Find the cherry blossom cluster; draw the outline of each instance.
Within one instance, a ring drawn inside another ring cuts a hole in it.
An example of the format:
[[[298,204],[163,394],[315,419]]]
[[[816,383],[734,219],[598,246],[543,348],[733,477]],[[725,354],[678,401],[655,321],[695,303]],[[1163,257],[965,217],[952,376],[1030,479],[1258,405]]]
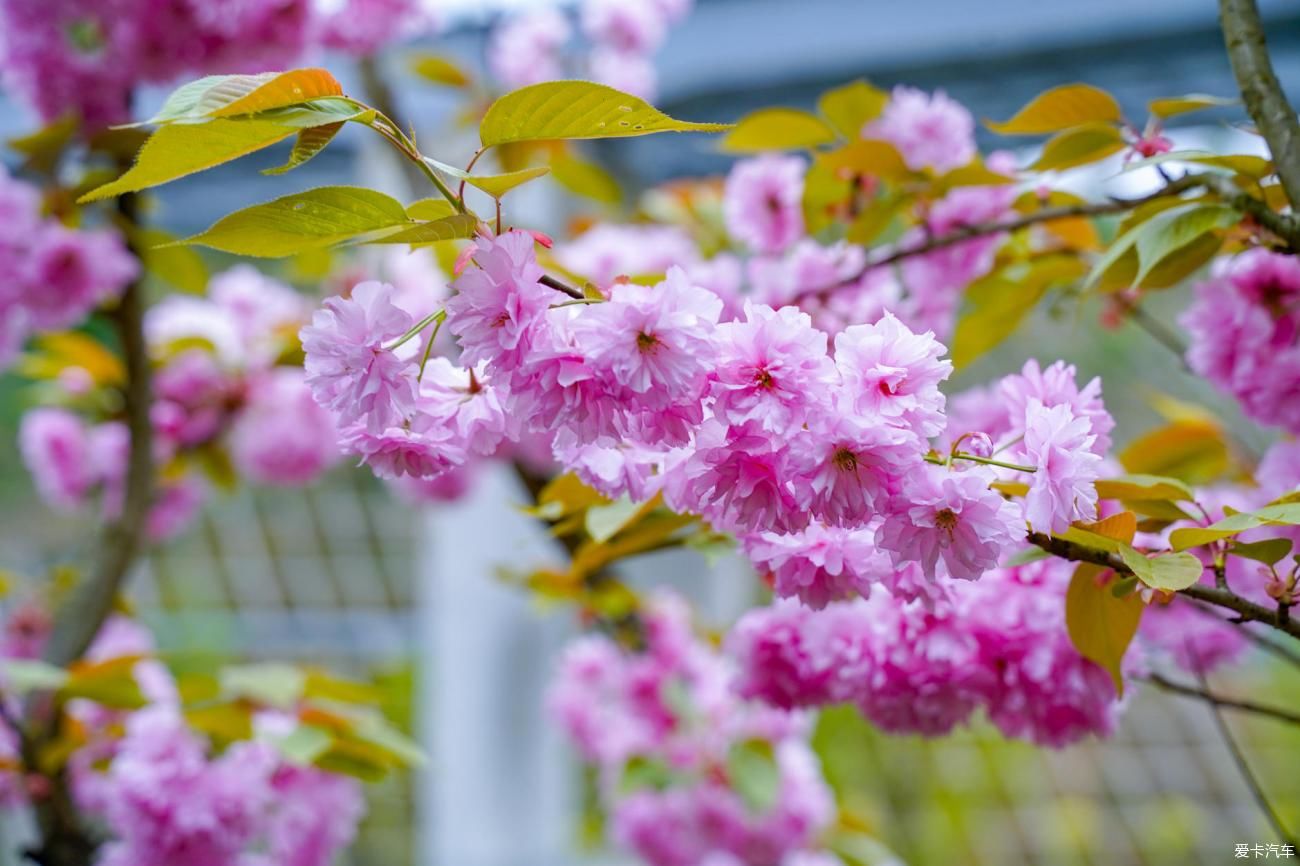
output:
[[[608,496],[643,500],[660,492],[675,510],[703,515],[715,528],[742,537],[757,559],[785,573],[803,568],[801,553],[842,547],[879,549],[885,560],[831,552],[825,566],[779,584],[812,601],[824,601],[881,581],[914,596],[940,577],[974,579],[1017,548],[1027,523],[1045,531],[1095,516],[1094,482],[1112,423],[1101,404],[1097,381],[1079,389],[1071,366],[1030,366],[1001,384],[1001,417],[959,430],[945,456],[931,453],[930,440],[951,429],[939,386],[952,369],[930,333],[917,334],[888,312],[874,323],[848,326],[831,340],[800,309],[744,301],[737,318],[723,321],[723,301],[675,267],[654,287],[618,281],[604,300],[575,304],[542,283],[532,235],[518,231],[478,239],[445,307],[446,327],[459,339],[460,358],[425,360],[413,335],[426,325],[395,305],[391,285],[363,283],[347,298],[330,298],[302,334],[309,382],[318,401],[335,414],[345,447],[385,476],[435,476],[528,431],[548,437],[557,461]],[[1000,476],[971,461],[1026,460],[1003,469],[1030,484],[1023,510],[989,486]]]
[[[331,416],[313,401],[301,368],[292,365],[295,333],[309,314],[308,300],[291,288],[266,277],[249,266],[239,266],[211,279],[207,297],[173,295],[146,311],[145,332],[153,367],[153,401],[150,409],[159,482],[147,525],[152,540],[163,540],[182,530],[203,504],[208,489],[203,468],[226,455],[236,474],[253,483],[299,486],[314,481],[339,458],[337,436]],[[55,509],[74,512],[97,500],[103,517],[112,519],[121,508],[130,440],[127,427],[90,373],[71,365],[60,372],[50,404],[26,412],[20,425],[19,442],[23,459],[44,501]]]
[[[582,56],[566,58],[565,52],[574,35],[571,21],[557,8],[547,5],[502,19],[491,35],[487,58],[489,69],[502,86],[513,88],[564,78],[566,74],[593,80],[646,99],[653,99],[657,91],[658,79],[653,59],[673,24],[686,17],[693,5],[693,0],[582,0],[578,9],[578,26],[586,42]],[[581,69],[571,68],[575,62]]]
[[[945,600],[933,605],[903,601],[890,593],[873,593],[869,599],[834,603],[818,611],[790,599],[747,613],[730,633],[726,646],[741,668],[740,694],[791,709],[852,702],[876,725],[890,732],[939,736],[964,723],[979,708],[1007,736],[1024,738],[1042,745],[1063,746],[1089,734],[1104,735],[1114,730],[1120,706],[1107,673],[1075,651],[1064,626],[1064,597],[1073,566],[1055,559],[988,571],[978,582],[954,584]]]
[[[98,306],[116,299],[127,284],[138,275],[139,266],[116,233],[109,230],[82,230],[69,228],[53,217],[44,216],[42,196],[38,188],[12,177],[0,166],[0,281],[0,372],[9,365],[26,339],[34,332],[63,329],[77,324]]]
[[[1179,320],[1192,337],[1186,360],[1193,370],[1239,402],[1247,416],[1262,424],[1278,427],[1300,436],[1300,262],[1295,257],[1255,248],[1232,258],[1217,261],[1209,278],[1197,284],[1195,300]]]
[[[67,0],[53,5],[25,0],[0,1],[0,72],[5,88],[23,97],[49,122],[74,113],[92,130],[131,120],[132,91],[146,83],[167,83],[184,74],[254,72],[283,68],[318,46],[364,55],[424,24],[418,0],[344,0],[322,3],[311,0],[249,0],[237,3],[213,3],[202,0]]]
[[[572,642],[562,659],[548,698],[551,712],[586,760],[597,766],[600,794],[616,841],[653,866],[678,866],[768,863],[780,866],[838,866],[840,859],[818,850],[818,837],[834,819],[834,801],[807,741],[808,718],[736,697],[733,670],[719,652],[692,635],[688,609],[683,599],[663,593],[650,601],[642,617],[644,648],[629,651],[607,636],[591,635]],[[733,753],[736,749],[764,756],[776,766],[772,791],[746,790],[734,773]]]
[[[105,826],[112,836],[95,862],[101,866],[327,866],[352,842],[366,807],[357,781],[288,761],[272,743],[292,730],[293,719],[279,713],[262,713],[254,720],[259,738],[237,743],[219,754],[183,721],[175,680],[154,655],[152,636],[134,621],[116,615],[107,621],[85,657],[89,664],[136,658],[132,674],[150,705],[132,712],[111,710],[85,700],[73,701],[68,708],[87,738],[69,760],[73,794],[79,808]],[[5,658],[34,659],[48,634],[49,621],[38,604],[25,604],[15,609],[5,622],[3,650]],[[0,775],[0,790],[7,805],[16,805],[44,791],[37,783],[11,772]],[[0,755],[17,758],[15,736],[6,725],[0,738]]]

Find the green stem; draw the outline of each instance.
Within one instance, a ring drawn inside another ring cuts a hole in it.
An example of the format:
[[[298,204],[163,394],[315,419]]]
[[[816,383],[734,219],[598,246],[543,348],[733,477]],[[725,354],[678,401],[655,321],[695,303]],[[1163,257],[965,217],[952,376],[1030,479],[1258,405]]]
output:
[[[435,321],[435,326],[429,339],[422,357],[419,370],[417,377],[417,381],[422,381],[426,365],[430,359],[433,347],[442,325],[446,318],[445,309],[436,314]]]
[[[945,465],[951,460],[964,460],[985,465],[989,465],[1015,471],[1033,473],[1037,471],[1036,467],[1028,466],[1006,462],[961,452],[954,452],[948,460],[932,455],[927,455],[926,460],[937,465]]]
[[[431,324],[438,320],[439,324],[446,314],[445,310],[439,310],[422,319],[406,333],[392,344],[385,348],[389,351],[395,350],[415,337]]]

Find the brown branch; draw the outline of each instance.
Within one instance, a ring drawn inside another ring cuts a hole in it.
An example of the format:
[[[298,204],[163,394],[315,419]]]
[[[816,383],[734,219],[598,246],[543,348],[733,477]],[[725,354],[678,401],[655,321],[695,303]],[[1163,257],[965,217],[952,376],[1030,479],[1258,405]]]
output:
[[[1255,0],[1219,0],[1220,22],[1229,58],[1248,113],[1268,144],[1283,188],[1294,209],[1300,212],[1300,123],[1276,76],[1268,52],[1263,24]]]
[[[1243,620],[1265,623],[1300,640],[1300,621],[1280,617],[1276,610],[1255,603],[1239,596],[1228,590],[1203,585],[1198,583],[1179,591],[1181,595],[1221,608],[1233,611]],[[1026,538],[1030,543],[1058,557],[1072,561],[1096,564],[1124,575],[1133,575],[1132,571],[1118,555],[1079,544],[1065,539],[1039,532],[1029,532]]]
[[[130,439],[123,501],[120,514],[103,528],[98,547],[98,558],[89,575],[58,610],[43,656],[47,662],[63,668],[82,657],[103,625],[143,545],[148,512],[153,495],[154,469],[152,446],[150,366],[143,328],[143,286],[139,280],[127,286],[112,317],[125,363],[126,382],[123,397]],[[78,815],[63,768],[48,773],[51,789],[34,803],[41,847],[26,854],[30,859],[45,866],[88,866],[98,845]],[[60,736],[61,712],[49,694],[33,695],[26,708],[26,736],[23,740],[23,761],[29,772],[45,773],[40,761],[48,746]],[[129,224],[136,224],[135,197],[128,195],[119,200],[119,213]]]
[[[1300,726],[1300,714],[1283,709],[1250,701],[1226,697],[1212,692],[1204,688],[1199,688],[1170,680],[1159,674],[1151,674],[1143,679],[1166,691],[1186,697],[1196,698],[1218,706],[1276,719]]]
[[[576,300],[581,300],[585,299],[585,295],[579,290],[548,274],[544,274],[539,280],[541,284],[563,293]]]

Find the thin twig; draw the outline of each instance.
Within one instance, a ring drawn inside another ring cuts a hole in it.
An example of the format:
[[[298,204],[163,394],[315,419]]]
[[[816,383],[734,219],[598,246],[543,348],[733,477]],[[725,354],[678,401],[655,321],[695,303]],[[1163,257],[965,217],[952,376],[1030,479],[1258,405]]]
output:
[[[1283,188],[1294,209],[1300,212],[1300,121],[1287,99],[1273,68],[1267,48],[1264,28],[1255,0],[1219,0],[1220,21],[1229,58],[1248,113],[1268,144]],[[1300,231],[1288,237],[1294,247],[1300,248]]]
[[[1240,747],[1223,717],[1219,703],[1211,701],[1209,707],[1221,736],[1241,774],[1257,803],[1282,841],[1296,848],[1297,842],[1287,831],[1270,803],[1259,781],[1253,773]],[[1208,686],[1204,672],[1197,668],[1196,673],[1203,691],[1208,692]]]
[[[576,300],[581,300],[585,299],[585,295],[578,289],[548,274],[544,274],[539,280],[541,284],[561,292]]]
[[[1166,691],[1187,697],[1200,699],[1214,705],[1271,718],[1300,726],[1300,714],[1279,708],[1250,701],[1231,698],[1214,693],[1203,687],[1199,688],[1170,680],[1159,674],[1152,673],[1143,679],[1148,682]]]

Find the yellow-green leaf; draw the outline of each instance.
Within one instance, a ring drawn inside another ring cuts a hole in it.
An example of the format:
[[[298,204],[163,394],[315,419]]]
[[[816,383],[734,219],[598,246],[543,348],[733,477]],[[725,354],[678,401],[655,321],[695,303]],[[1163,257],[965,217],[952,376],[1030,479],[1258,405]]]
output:
[[[34,351],[22,357],[18,369],[22,375],[35,380],[54,379],[67,368],[78,368],[87,372],[97,385],[119,385],[125,381],[125,369],[120,358],[88,334],[75,331],[43,333],[36,338]]]
[[[1234,536],[1242,532],[1268,525],[1294,526],[1300,524],[1300,503],[1283,503],[1264,507],[1252,512],[1242,512],[1231,515],[1205,528],[1186,528],[1174,530],[1170,536],[1170,545],[1175,550],[1184,550]]]
[[[970,308],[959,318],[952,342],[952,360],[960,369],[997,345],[1012,333],[1052,286],[1079,279],[1086,266],[1074,256],[1050,256],[1025,262],[1017,262],[968,286],[967,297]]]
[[[731,127],[726,124],[688,122],[671,118],[642,99],[603,85],[581,81],[554,81],[527,86],[506,94],[492,103],[480,125],[480,140],[485,147],[512,142],[640,136],[663,132],[723,132]]]
[[[1120,462],[1129,473],[1170,476],[1193,485],[1209,482],[1221,475],[1229,464],[1229,451],[1219,424],[1206,420],[1184,419],[1159,427],[1136,439],[1119,454]]]
[[[178,124],[162,126],[152,134],[140,151],[133,167],[116,180],[95,189],[80,198],[80,202],[85,203],[150,188],[233,160],[274,144],[294,134],[296,130],[276,123],[254,120],[239,121],[222,119],[202,124]]]
[[[799,149],[809,149],[836,141],[836,132],[827,123],[811,113],[797,109],[778,107],[759,110],[744,117],[736,125],[722,140],[719,146],[722,151],[730,153],[747,153]]]
[[[286,162],[280,166],[263,170],[264,175],[279,175],[299,166],[311,159],[327,146],[344,126],[342,121],[318,126],[308,127],[299,131],[291,152]]]
[[[453,87],[464,87],[471,83],[471,77],[465,72],[463,68],[446,57],[438,55],[423,54],[413,58],[410,65],[411,70],[417,75],[426,80],[436,84]]]
[[[236,254],[274,258],[288,256],[307,249],[335,244],[371,232],[407,225],[411,222],[402,204],[386,195],[366,188],[338,186],[318,188],[249,207],[224,217],[203,233],[188,238],[184,243],[199,244]]]
[[[1099,161],[1122,150],[1126,145],[1117,127],[1108,123],[1092,123],[1062,131],[1047,141],[1039,158],[1032,164],[1031,169],[1038,171],[1063,170]]]
[[[1051,89],[1035,97],[1014,116],[1006,122],[985,122],[990,129],[1003,135],[1051,133],[1091,123],[1118,122],[1123,118],[1120,107],[1115,98],[1105,91],[1087,84],[1070,84]]]
[[[1270,159],[1250,154],[1217,154],[1206,151],[1172,151],[1133,161],[1125,164],[1123,171],[1128,172],[1169,163],[1195,165],[1211,169],[1221,173],[1242,175],[1254,181],[1258,181],[1274,173],[1275,167]]]
[[[458,168],[426,157],[426,162],[438,170],[464,181],[494,198],[499,199],[516,187],[549,173],[551,169],[550,165],[530,167],[495,175],[472,175]]]
[[[148,123],[165,123],[252,114],[299,104],[322,97],[341,96],[343,92],[341,85],[327,70],[320,68],[306,68],[294,70],[246,75],[224,75],[208,76],[183,85],[170,95],[157,115],[150,119]]]
[[[1149,109],[1154,116],[1165,118],[1209,108],[1235,105],[1240,100],[1201,94],[1191,94],[1180,97],[1154,99],[1148,103]]]
[[[137,229],[138,247],[142,250],[141,257],[145,270],[180,291],[191,294],[203,294],[206,290],[209,277],[208,269],[202,258],[196,251],[176,244],[177,238],[161,229]]]
[[[1121,557],[1140,581],[1153,588],[1169,591],[1176,591],[1184,589],[1198,582],[1205,568],[1204,564],[1192,554],[1184,553],[1165,554],[1149,558],[1127,545],[1122,545],[1119,551]]]
[[[232,666],[222,669],[219,676],[221,695],[228,699],[247,699],[257,704],[287,709],[293,706],[302,698],[307,676],[300,668],[286,664],[269,662],[258,664]]]
[[[1130,474],[1111,479],[1098,480],[1095,485],[1099,498],[1118,500],[1140,500],[1191,501],[1195,498],[1192,490],[1180,480],[1174,478],[1140,474]]]
[[[367,238],[363,243],[376,244],[408,244],[414,246],[434,244],[444,241],[463,239],[473,237],[479,225],[478,218],[471,214],[454,214],[454,215],[417,224],[394,233]]]
[[[451,216],[457,213],[456,209],[447,199],[440,197],[431,197],[414,202],[406,206],[407,215],[413,220],[426,221],[436,220]]]
[[[611,173],[596,163],[568,154],[562,154],[551,160],[552,176],[563,187],[574,193],[605,204],[616,205],[621,203],[623,195],[618,182]]]
[[[1260,562],[1271,566],[1275,565],[1288,555],[1292,551],[1293,541],[1289,538],[1272,538],[1254,542],[1234,542],[1229,549],[1230,554]]]
[[[851,141],[860,137],[864,126],[879,116],[889,99],[888,93],[862,80],[858,80],[846,85],[829,90],[822,94],[818,101],[818,111],[842,137]]]
[[[1065,606],[1067,629],[1072,643],[1080,655],[1098,664],[1110,674],[1118,695],[1123,696],[1122,660],[1137,631],[1144,608],[1141,598],[1134,594],[1119,598],[1098,582],[1102,569],[1089,563],[1077,567],[1068,587]]]

